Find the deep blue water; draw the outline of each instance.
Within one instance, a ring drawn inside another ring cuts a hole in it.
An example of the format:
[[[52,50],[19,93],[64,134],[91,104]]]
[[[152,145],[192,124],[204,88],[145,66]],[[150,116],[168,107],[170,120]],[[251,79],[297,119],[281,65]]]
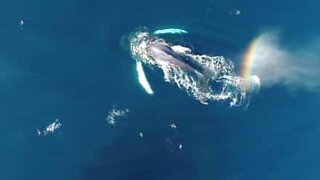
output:
[[[251,101],[250,105],[247,109],[231,108],[223,104],[202,105],[174,86],[163,81],[161,72],[149,71],[149,79],[156,94],[152,96],[147,95],[138,84],[135,69],[135,64],[125,47],[127,35],[138,27],[145,26],[151,29],[170,27],[181,27],[195,32],[188,39],[197,51],[212,54],[223,55],[232,59],[238,68],[240,63],[239,54],[245,50],[251,40],[264,30],[277,29],[281,31],[283,42],[288,45],[308,42],[309,39],[319,37],[320,27],[318,8],[320,4],[317,0],[300,1],[296,0],[263,1],[233,0],[215,0],[188,1],[164,0],[160,1],[62,0],[51,1],[45,0],[12,0],[0,2],[0,157],[0,179],[6,180],[27,179],[40,180],[63,179],[191,179],[195,180],[218,179],[224,180],[273,179],[310,179],[315,180],[320,178],[320,127],[319,94],[305,91],[292,91],[280,86],[262,89]],[[114,105],[131,109],[128,117],[120,120],[114,127],[107,124],[105,118]],[[44,137],[36,135],[36,129],[45,127],[58,117],[63,126],[53,134]],[[171,129],[167,126],[173,122],[178,125],[178,129]],[[230,15],[237,9],[241,10],[240,16]],[[183,143],[183,149],[176,149],[179,143]],[[24,20],[24,26],[19,25],[20,18]],[[144,132],[144,138],[139,137],[139,131]]]

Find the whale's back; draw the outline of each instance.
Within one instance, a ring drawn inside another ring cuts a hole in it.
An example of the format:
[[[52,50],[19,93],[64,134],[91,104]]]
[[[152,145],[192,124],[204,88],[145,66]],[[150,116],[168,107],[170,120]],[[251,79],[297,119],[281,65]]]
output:
[[[151,51],[152,56],[156,61],[160,61],[170,63],[174,65],[190,71],[196,71],[200,73],[204,72],[200,65],[196,64],[198,63],[191,59],[191,58],[187,56],[176,52],[169,46],[165,44],[154,44],[149,47],[150,53]]]

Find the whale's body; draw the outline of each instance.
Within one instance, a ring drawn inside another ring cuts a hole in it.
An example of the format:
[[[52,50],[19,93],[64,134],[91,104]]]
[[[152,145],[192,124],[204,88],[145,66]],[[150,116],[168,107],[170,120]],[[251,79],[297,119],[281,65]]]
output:
[[[168,63],[187,71],[197,72],[198,73],[202,74],[202,68],[196,63],[191,61],[188,57],[177,52],[169,46],[165,44],[159,43],[153,43],[155,44],[150,44],[147,48],[147,50],[152,59],[160,64],[164,64]]]

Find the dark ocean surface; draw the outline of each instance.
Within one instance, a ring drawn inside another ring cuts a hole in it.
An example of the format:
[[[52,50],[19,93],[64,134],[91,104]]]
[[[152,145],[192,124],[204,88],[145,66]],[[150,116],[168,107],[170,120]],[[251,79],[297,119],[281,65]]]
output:
[[[187,42],[198,52],[215,55],[222,55],[233,60],[238,73],[240,71],[241,55],[253,39],[263,31],[274,30],[281,31],[281,41],[289,47],[293,46],[298,49],[309,41],[320,36],[320,2],[315,0],[281,0],[277,1],[221,0],[180,1],[174,0],[150,1],[76,0],[2,0],[0,6],[0,180],[124,180],[128,179],[147,180],[294,180],[320,180],[320,93],[299,90],[291,90],[279,85],[259,89],[259,93],[253,97],[248,108],[231,108],[225,103],[213,103],[206,106],[200,103],[175,86],[165,82],[161,71],[145,70],[155,93],[151,96],[145,93],[138,83],[134,60],[129,56],[127,36],[141,26],[153,30],[172,27],[185,29],[191,32]],[[109,125],[105,120],[109,112],[114,106],[131,110],[127,116],[118,120],[115,126]],[[42,129],[58,118],[62,126],[53,133],[46,136],[37,136],[37,129]],[[176,124],[177,128],[169,128],[170,123]],[[139,137],[139,132],[143,132],[143,138]],[[238,9],[241,13],[236,15]]]

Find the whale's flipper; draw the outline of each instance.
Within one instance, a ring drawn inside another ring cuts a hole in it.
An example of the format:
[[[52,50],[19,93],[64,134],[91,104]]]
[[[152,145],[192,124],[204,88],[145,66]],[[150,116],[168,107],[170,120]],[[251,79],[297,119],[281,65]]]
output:
[[[154,31],[153,34],[157,35],[162,34],[184,34],[188,33],[186,30],[174,28],[169,28],[165,29],[162,29]]]
[[[144,89],[147,93],[151,95],[154,94],[154,93],[147,79],[144,71],[143,68],[141,61],[136,61],[136,68],[138,75],[138,79],[140,84]]]

